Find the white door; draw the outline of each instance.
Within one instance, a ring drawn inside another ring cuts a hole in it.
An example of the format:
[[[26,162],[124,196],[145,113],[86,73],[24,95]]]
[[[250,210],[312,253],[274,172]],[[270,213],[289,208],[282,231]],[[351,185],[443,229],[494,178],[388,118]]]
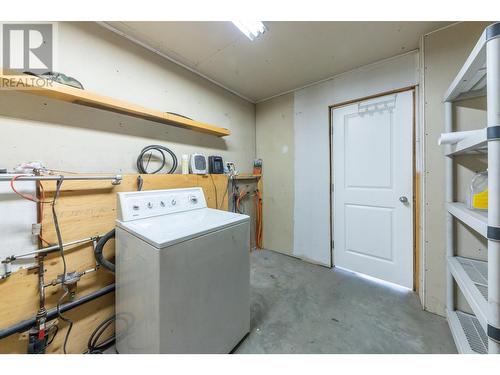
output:
[[[333,204],[334,262],[336,266],[364,274],[409,288],[413,288],[413,194],[412,187],[413,165],[413,90],[376,98],[332,110],[333,138]]]

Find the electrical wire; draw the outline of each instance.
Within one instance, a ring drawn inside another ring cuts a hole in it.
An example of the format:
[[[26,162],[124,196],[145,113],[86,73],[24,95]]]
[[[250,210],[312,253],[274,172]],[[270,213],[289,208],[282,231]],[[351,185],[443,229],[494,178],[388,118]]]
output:
[[[241,191],[236,194],[235,208],[235,212],[243,214],[240,208],[240,204],[243,199],[249,196],[253,196],[255,205],[255,247],[261,250],[263,245],[262,240],[263,227],[262,220],[262,215],[263,211],[262,206],[262,196],[261,192],[257,189],[252,195],[247,191]]]
[[[102,354],[105,349],[112,345],[115,341],[115,335],[100,344],[98,343],[100,338],[107,328],[116,321],[116,315],[114,315],[101,322],[95,329],[90,336],[87,345],[89,355],[90,354]]]
[[[27,194],[20,192],[15,188],[14,183],[19,177],[28,176],[26,175],[15,175],[10,181],[10,186],[14,193],[15,193],[23,198],[31,201],[37,203],[51,203],[50,201],[46,201],[40,200],[36,197],[30,194]]]
[[[67,344],[69,336],[73,326],[73,321],[70,319],[62,315],[60,311],[60,307],[61,303],[66,297],[69,293],[68,287],[65,285],[63,285],[64,291],[63,295],[61,297],[58,301],[57,306],[57,310],[59,318],[66,322],[68,325],[68,329],[65,335],[63,346],[63,350],[64,354],[67,354]]]
[[[137,159],[136,165],[139,172],[143,174],[154,174],[160,172],[166,165],[166,159],[165,152],[171,156],[172,160],[172,165],[171,169],[166,174],[170,174],[174,173],[178,165],[178,161],[176,156],[171,150],[166,147],[159,145],[150,145],[143,148],[140,153]],[[159,151],[162,157],[162,161],[160,167],[155,170],[151,172],[147,172],[147,168],[152,155],[152,153],[150,153],[148,162],[146,166],[144,166],[144,155],[148,152],[154,150]]]
[[[67,342],[71,331],[73,326],[73,321],[70,319],[63,316],[60,310],[60,306],[62,302],[66,297],[69,293],[68,287],[65,283],[66,279],[67,267],[63,247],[63,243],[58,220],[57,214],[55,209],[55,205],[60,193],[61,186],[65,177],[61,175],[56,184],[56,189],[52,203],[52,214],[59,247],[60,251],[60,255],[63,263],[63,272],[61,282],[64,292],[57,302],[57,312],[60,319],[64,321],[68,324],[68,329],[65,336],[64,340],[63,349],[64,354],[67,354]]]
[[[225,191],[222,197],[222,199],[220,203],[220,204],[221,205],[216,208],[221,209],[224,203],[224,201],[228,193],[229,189],[229,183],[226,187]]]
[[[43,219],[43,214],[44,208],[43,204],[48,204],[52,202],[48,201],[45,201],[45,192],[42,185],[41,181],[36,182],[39,188],[41,196],[41,200],[29,194],[25,194],[20,192],[15,188],[14,183],[18,177],[24,176],[22,175],[16,175],[11,179],[10,184],[11,188],[13,192],[25,199],[40,204],[40,218]],[[40,240],[46,244],[46,245],[50,246],[51,244],[43,238],[40,233],[38,236]],[[40,231],[41,229],[41,222],[40,225]]]
[[[211,179],[214,190],[215,198],[215,208],[218,209],[219,209],[218,200],[218,196],[217,187],[214,181],[213,175],[211,174],[209,174],[209,175]]]
[[[260,191],[256,190],[254,195],[255,207],[256,224],[255,231],[255,242],[256,248],[261,249],[263,248],[262,235],[263,230],[262,215],[263,208],[262,207],[262,196]]]
[[[55,324],[49,329],[54,329],[55,331],[52,335],[51,339],[49,340],[45,346],[46,349],[54,340],[59,330],[59,327]]]
[[[241,200],[245,198],[249,193],[246,191],[240,191],[236,199],[236,206],[235,204],[236,212],[242,214],[243,214],[240,209],[240,204]]]

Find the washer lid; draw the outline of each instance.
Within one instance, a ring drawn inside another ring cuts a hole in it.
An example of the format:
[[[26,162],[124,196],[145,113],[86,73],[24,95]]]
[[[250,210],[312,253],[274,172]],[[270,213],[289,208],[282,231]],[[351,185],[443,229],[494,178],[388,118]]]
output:
[[[160,249],[210,232],[228,227],[249,220],[249,216],[225,211],[208,208],[204,208],[195,210],[182,212],[125,222],[116,219],[117,226],[142,239],[155,247]]]

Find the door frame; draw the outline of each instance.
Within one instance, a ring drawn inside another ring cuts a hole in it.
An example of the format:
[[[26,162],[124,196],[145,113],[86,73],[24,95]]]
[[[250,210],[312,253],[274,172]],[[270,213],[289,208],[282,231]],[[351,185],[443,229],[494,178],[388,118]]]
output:
[[[334,213],[333,200],[333,176],[332,172],[333,168],[332,162],[333,158],[333,147],[332,143],[333,131],[333,119],[332,121],[333,110],[359,102],[368,100],[384,96],[409,91],[413,91],[412,150],[412,167],[413,171],[412,175],[413,223],[413,289],[418,295],[420,291],[420,254],[421,250],[420,231],[420,214],[421,210],[420,175],[417,170],[416,165],[416,118],[418,85],[412,85],[392,90],[333,104],[328,106],[329,128],[329,156],[330,176],[329,180],[330,186],[330,198],[330,263],[332,267],[335,267],[333,259],[334,244],[333,239],[333,217]]]

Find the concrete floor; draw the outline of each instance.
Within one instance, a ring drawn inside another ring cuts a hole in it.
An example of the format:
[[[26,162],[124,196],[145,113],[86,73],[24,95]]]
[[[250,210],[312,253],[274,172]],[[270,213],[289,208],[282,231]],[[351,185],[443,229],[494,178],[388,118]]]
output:
[[[239,353],[457,353],[446,319],[439,316],[423,311],[416,295],[410,292],[388,287],[343,270],[331,269],[306,263],[300,260],[270,251],[263,250],[251,252],[251,332],[234,352]]]

